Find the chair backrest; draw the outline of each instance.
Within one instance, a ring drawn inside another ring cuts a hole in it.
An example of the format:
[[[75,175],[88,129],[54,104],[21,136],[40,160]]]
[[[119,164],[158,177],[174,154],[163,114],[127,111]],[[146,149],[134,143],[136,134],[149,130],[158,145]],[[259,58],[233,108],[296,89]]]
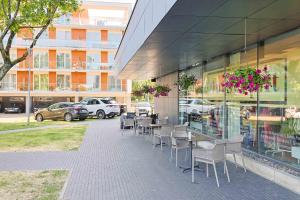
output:
[[[213,148],[212,150],[211,159],[217,161],[221,161],[225,159],[225,143],[216,143]]]
[[[159,124],[163,125],[167,125],[169,123],[169,119],[167,115],[166,117],[165,117],[161,119],[159,119]]]
[[[134,119],[128,118],[124,118],[123,121],[124,126],[134,126]]]
[[[174,126],[174,130],[177,131],[186,131],[189,124],[189,122],[186,122],[182,125],[178,125]]]
[[[244,136],[242,135],[238,135],[232,138],[227,140],[226,143],[226,153],[238,153],[242,152],[242,143],[244,139]]]
[[[141,125],[144,127],[150,127],[148,126],[152,123],[152,119],[150,118],[146,118],[141,121]]]
[[[160,134],[164,136],[171,136],[172,128],[168,126],[162,126],[160,130],[159,128],[160,132]]]
[[[185,130],[174,130],[173,132],[172,130],[172,135],[170,136],[175,137],[188,137],[188,132]]]

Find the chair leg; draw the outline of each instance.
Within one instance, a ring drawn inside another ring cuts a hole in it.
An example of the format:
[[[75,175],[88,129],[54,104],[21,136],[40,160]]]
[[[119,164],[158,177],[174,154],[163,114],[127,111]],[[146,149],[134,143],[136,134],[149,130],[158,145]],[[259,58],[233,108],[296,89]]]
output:
[[[227,166],[226,160],[224,160],[224,166],[225,168],[228,181],[229,183],[230,181],[230,179]]]
[[[244,170],[245,173],[247,171],[245,165],[243,153],[241,152],[242,161]]]
[[[173,148],[171,146],[171,152],[170,163],[173,159]]]
[[[235,163],[236,169],[237,167],[237,165],[235,153],[233,155]]]
[[[206,176],[209,177],[209,170],[207,162],[206,165]]]
[[[194,183],[194,157],[192,157],[192,183]]]
[[[218,188],[219,186],[219,182],[217,173],[216,168],[215,161],[213,161],[213,166],[216,180],[217,184]]]
[[[176,167],[178,167],[178,151],[177,147],[175,151],[176,153],[175,157],[176,163]]]
[[[153,136],[152,139],[152,144],[154,150],[155,147],[155,136]]]
[[[161,151],[163,150],[163,139],[164,138],[160,137],[160,141]]]
[[[186,149],[185,154],[185,159],[184,159],[186,162],[187,158],[187,153],[188,149]]]

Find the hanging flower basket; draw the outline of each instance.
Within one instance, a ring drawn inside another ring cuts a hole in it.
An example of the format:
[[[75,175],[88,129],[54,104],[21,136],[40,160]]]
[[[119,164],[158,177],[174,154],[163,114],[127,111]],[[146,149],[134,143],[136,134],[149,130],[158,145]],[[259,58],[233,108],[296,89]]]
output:
[[[150,94],[154,95],[155,97],[164,96],[168,96],[168,94],[171,90],[171,88],[169,86],[165,85],[158,85],[154,86],[150,85],[144,85],[141,89],[133,91],[131,95],[138,96],[138,97]]]
[[[224,76],[225,80],[222,84],[222,85],[227,93],[233,93],[231,92],[236,91],[242,94],[247,95],[258,91],[258,90],[263,88],[267,90],[271,87],[272,87],[271,82],[271,76],[268,70],[268,66],[265,66],[263,70],[248,67],[239,69],[235,71],[232,73],[226,73]]]
[[[197,80],[194,75],[181,74],[179,78],[177,83],[174,84],[177,85],[178,85],[180,91],[188,91],[189,87],[195,84]]]
[[[168,96],[168,95],[171,90],[171,88],[167,85],[158,85],[155,87],[155,91],[154,95],[155,97],[164,96]]]

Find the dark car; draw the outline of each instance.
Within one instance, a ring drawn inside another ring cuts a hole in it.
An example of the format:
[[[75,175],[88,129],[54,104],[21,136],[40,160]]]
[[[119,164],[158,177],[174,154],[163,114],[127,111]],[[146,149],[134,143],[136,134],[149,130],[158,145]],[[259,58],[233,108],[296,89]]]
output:
[[[56,120],[58,119],[62,119],[66,121],[71,121],[75,119],[84,120],[88,117],[89,114],[87,109],[82,106],[81,104],[77,104],[68,102],[63,102],[59,103],[56,103],[52,105],[51,105],[47,108],[41,109],[36,112],[35,113],[35,119],[38,121],[42,121],[48,119]]]
[[[21,113],[23,111],[23,107],[19,104],[13,103],[11,104],[10,105],[10,106],[4,108],[4,113]]]

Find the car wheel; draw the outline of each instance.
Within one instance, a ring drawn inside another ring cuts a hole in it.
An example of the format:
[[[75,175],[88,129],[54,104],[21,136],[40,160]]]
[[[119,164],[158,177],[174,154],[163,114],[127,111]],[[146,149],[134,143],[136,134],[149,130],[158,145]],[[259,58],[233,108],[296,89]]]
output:
[[[96,115],[98,119],[104,119],[106,116],[104,111],[103,110],[99,110]]]
[[[64,120],[69,122],[73,120],[72,117],[73,116],[69,113],[66,113],[64,117]]]
[[[41,114],[37,114],[36,117],[36,121],[41,122],[43,121],[43,116]]]

